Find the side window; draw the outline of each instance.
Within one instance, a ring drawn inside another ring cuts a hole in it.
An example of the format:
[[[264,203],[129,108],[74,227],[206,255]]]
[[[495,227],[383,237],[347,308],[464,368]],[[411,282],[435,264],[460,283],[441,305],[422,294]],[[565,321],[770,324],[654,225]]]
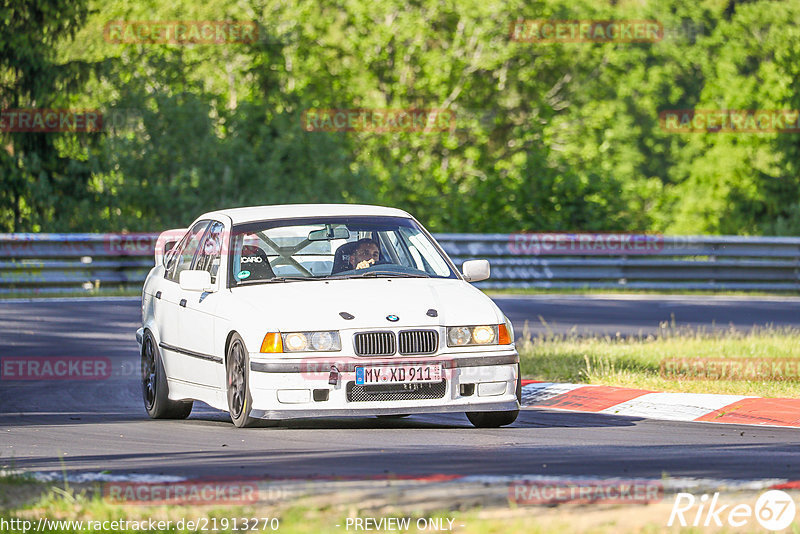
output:
[[[193,269],[209,271],[212,284],[216,283],[216,279],[220,264],[221,256],[222,235],[224,227],[222,223],[218,222],[212,222],[211,226],[199,248],[197,262]]]
[[[398,264],[408,267],[414,267],[408,249],[400,239],[396,231],[384,232],[390,246],[386,248],[389,255],[395,257]]]
[[[445,261],[438,253],[433,245],[421,232],[407,228],[402,228],[400,231],[419,270],[423,270],[431,274],[435,274],[441,276],[449,276],[450,270]]]
[[[176,247],[176,251],[171,257],[165,274],[165,278],[175,282],[179,281],[180,272],[190,269],[193,257],[198,247],[200,240],[209,224],[209,220],[197,222],[182,240],[180,244]]]

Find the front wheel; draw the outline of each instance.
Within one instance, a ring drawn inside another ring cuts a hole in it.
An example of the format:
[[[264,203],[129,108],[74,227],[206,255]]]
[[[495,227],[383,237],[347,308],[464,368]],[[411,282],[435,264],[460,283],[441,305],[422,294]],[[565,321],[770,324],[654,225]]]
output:
[[[235,426],[240,428],[253,426],[260,420],[250,417],[252,410],[252,398],[249,383],[249,357],[242,339],[238,334],[234,334],[228,348],[226,361],[227,387],[227,396],[230,415]]]
[[[475,427],[482,428],[496,428],[512,424],[517,418],[520,410],[512,410],[510,411],[482,412],[467,412],[466,414],[468,419]]]
[[[149,330],[145,332],[142,344],[141,364],[142,391],[145,410],[152,419],[184,419],[188,417],[192,409],[193,401],[173,401],[168,398],[168,388],[166,375],[159,351],[152,334]]]
[[[514,423],[518,416],[520,410],[511,410],[509,411],[479,412],[466,412],[467,419],[476,427],[481,428],[496,428]],[[518,376],[516,388],[516,398],[521,405],[521,369],[518,363]]]

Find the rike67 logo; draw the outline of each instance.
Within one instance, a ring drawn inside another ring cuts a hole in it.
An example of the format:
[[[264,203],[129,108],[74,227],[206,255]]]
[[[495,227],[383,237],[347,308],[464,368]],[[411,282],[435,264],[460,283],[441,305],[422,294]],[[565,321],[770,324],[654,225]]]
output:
[[[676,523],[681,526],[706,527],[712,526],[721,527],[726,526],[740,528],[746,525],[751,526],[754,518],[760,526],[771,531],[783,530],[791,525],[794,520],[796,512],[796,505],[791,496],[783,491],[775,489],[764,492],[758,498],[753,506],[745,503],[731,504],[720,504],[718,491],[711,496],[704,494],[697,499],[692,493],[677,493],[667,525],[671,527]]]

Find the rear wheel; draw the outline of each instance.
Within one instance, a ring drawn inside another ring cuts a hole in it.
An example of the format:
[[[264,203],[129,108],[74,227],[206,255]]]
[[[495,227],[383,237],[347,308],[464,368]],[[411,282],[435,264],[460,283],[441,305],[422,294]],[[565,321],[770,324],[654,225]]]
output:
[[[252,399],[249,382],[249,357],[242,339],[238,334],[234,334],[228,348],[226,361],[227,387],[227,394],[229,410],[232,421],[238,428],[255,426],[260,420],[250,417],[252,410]]]
[[[514,423],[518,416],[520,410],[485,412],[466,412],[467,419],[476,427],[481,428],[496,428]],[[521,370],[518,363],[518,376],[516,388],[516,396],[519,403],[521,403]]]
[[[185,419],[192,412],[193,401],[173,401],[168,398],[168,388],[166,376],[160,354],[151,331],[145,331],[144,338],[142,343],[141,366],[142,389],[144,405],[149,416],[154,419]]]

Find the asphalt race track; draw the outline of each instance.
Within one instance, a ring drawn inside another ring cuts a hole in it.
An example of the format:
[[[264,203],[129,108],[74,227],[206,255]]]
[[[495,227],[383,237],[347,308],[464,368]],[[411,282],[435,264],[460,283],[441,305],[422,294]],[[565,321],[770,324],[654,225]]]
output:
[[[82,381],[0,381],[0,466],[43,471],[67,471],[158,474],[194,477],[276,477],[458,474],[465,475],[589,475],[623,477],[660,477],[663,472],[673,476],[729,479],[778,478],[800,479],[800,431],[793,429],[673,422],[529,409],[525,409],[511,428],[485,430],[473,429],[463,415],[416,416],[401,420],[343,418],[286,422],[275,428],[235,429],[225,413],[197,405],[187,421],[150,421],[145,416],[140,395],[137,346],[133,335],[140,319],[139,301],[133,299],[0,302],[0,357],[97,356],[110,358],[114,371],[109,379]],[[541,315],[549,323],[567,329],[574,324],[585,330],[632,333],[655,328],[674,313],[677,324],[750,327],[754,324],[798,325],[800,299],[622,298],[613,299],[545,296],[530,298],[507,297],[496,300],[520,329],[527,319],[535,332]]]

